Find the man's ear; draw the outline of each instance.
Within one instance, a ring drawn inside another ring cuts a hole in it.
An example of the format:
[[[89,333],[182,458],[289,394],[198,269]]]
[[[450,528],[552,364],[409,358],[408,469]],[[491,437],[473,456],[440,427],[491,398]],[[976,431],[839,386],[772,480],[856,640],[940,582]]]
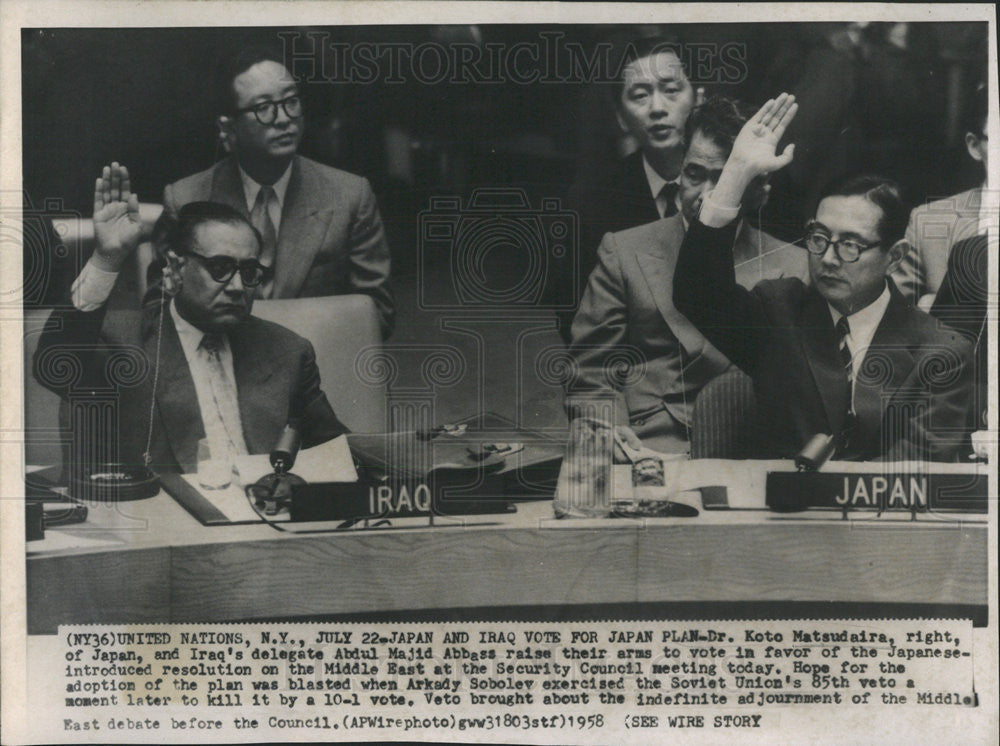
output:
[[[178,256],[172,249],[168,249],[165,253],[165,264],[162,271],[163,277],[162,281],[164,290],[168,296],[172,297],[177,295],[183,287],[183,278],[181,274],[181,270],[186,263],[186,258],[182,256]]]
[[[974,132],[966,132],[965,137],[965,142],[969,155],[978,162],[982,162],[982,154],[980,148],[980,139]]]
[[[218,139],[224,150],[228,153],[232,153],[235,145],[235,139],[234,124],[232,118],[226,115],[221,115],[216,118],[216,125],[218,132]]]
[[[629,129],[624,120],[622,116],[620,107],[616,105],[615,110],[615,114],[616,120],[623,134],[629,134]]]
[[[889,263],[886,270],[886,274],[894,272],[900,263],[904,255],[910,248],[910,246],[905,239],[901,239],[894,244],[888,249],[889,259]]]

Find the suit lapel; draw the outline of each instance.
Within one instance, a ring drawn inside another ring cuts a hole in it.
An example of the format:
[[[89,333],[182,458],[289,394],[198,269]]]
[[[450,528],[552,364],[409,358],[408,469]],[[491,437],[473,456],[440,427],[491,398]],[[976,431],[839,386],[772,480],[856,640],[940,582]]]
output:
[[[197,443],[205,434],[192,376],[170,313],[165,308],[160,347],[160,359],[156,361],[156,348],[157,344],[155,324],[145,340],[145,350],[158,368],[158,378],[155,395],[157,406],[157,414],[162,424],[162,436],[175,461],[184,470],[190,470],[197,462]]]
[[[880,448],[880,444],[872,441],[880,437],[883,415],[888,399],[902,390],[903,384],[912,372],[915,362],[911,351],[907,333],[909,310],[906,303],[892,285],[890,302],[865,355],[856,380],[854,400],[858,426],[859,444],[868,443],[870,447]]]
[[[824,299],[813,289],[809,289],[797,322],[799,331],[798,340],[808,364],[830,428],[830,434],[836,435],[842,431],[847,407],[846,397],[847,381],[830,312]]]
[[[254,320],[250,319],[229,334],[241,421],[245,441],[250,453],[268,453],[274,445],[273,439],[288,419],[288,411],[278,411],[288,399],[288,393],[272,391],[269,382],[279,362],[273,359],[283,351],[271,349],[265,341],[259,340],[253,328]]]
[[[650,245],[636,254],[641,273],[660,313],[688,356],[697,356],[705,348],[706,340],[693,324],[674,307],[672,298],[673,280],[678,251],[684,236],[683,222],[680,214],[657,222],[658,234]]]
[[[292,165],[292,171],[282,210],[282,218],[278,237],[273,298],[297,297],[302,286],[313,264],[317,250],[322,244],[323,235],[327,228],[327,222],[316,217],[319,209],[316,197],[322,194],[324,199],[330,200],[331,195],[322,192],[329,189],[318,182],[300,157],[296,156]]]
[[[249,219],[249,212],[247,208],[245,194],[237,162],[233,156],[220,163],[213,176],[210,197],[211,201],[223,203],[235,208],[243,215]]]
[[[625,187],[627,200],[630,206],[630,214],[629,221],[621,226],[624,228],[646,224],[660,219],[660,215],[650,189],[649,182],[646,176],[641,151],[637,151],[624,160],[625,178],[622,183]]]

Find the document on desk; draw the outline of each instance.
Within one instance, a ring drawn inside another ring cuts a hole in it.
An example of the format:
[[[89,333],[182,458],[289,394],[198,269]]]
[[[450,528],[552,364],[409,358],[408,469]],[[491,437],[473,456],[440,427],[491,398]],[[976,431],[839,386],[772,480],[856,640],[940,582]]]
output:
[[[291,472],[301,477],[307,482],[357,482],[358,476],[346,436],[342,435],[319,445],[299,451]],[[268,454],[242,456],[237,458],[237,470],[244,485],[251,484],[267,474],[274,472]]]

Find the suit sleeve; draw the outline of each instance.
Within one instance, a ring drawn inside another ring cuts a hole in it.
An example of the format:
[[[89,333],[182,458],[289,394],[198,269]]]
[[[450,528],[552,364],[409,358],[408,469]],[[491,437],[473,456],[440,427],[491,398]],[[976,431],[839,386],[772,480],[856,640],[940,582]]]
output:
[[[96,310],[87,312],[74,309],[56,309],[47,320],[38,342],[32,362],[32,374],[41,385],[63,398],[67,398],[72,388],[102,388],[107,386],[104,364],[105,356],[101,334],[106,312],[106,306],[102,306]]]
[[[883,459],[887,461],[954,461],[964,446],[969,430],[969,409],[973,402],[973,370],[971,345],[955,332],[947,343],[942,342],[925,351],[918,361],[904,390],[921,392],[922,401],[890,401],[884,417],[883,430],[892,440]]]
[[[891,273],[891,277],[899,291],[910,304],[915,304],[919,299],[925,285],[921,263],[921,258],[917,240],[916,221],[917,212],[915,209],[911,214],[904,239],[903,254],[900,263],[895,270]]]
[[[628,425],[628,408],[621,393],[623,387],[616,374],[622,371],[620,364],[630,358],[625,350],[627,317],[625,286],[616,244],[613,234],[606,234],[598,250],[597,261],[583,294],[579,308],[571,327],[569,353],[572,360],[572,367],[566,385],[566,410],[570,419],[588,414],[593,417],[593,408],[599,402],[614,402],[614,423]]]
[[[353,291],[371,296],[378,310],[383,340],[390,335],[394,324],[394,299],[389,285],[390,263],[390,254],[375,196],[368,182],[364,178],[360,197],[351,227],[349,254],[350,270],[350,286]]]
[[[747,290],[736,283],[732,251],[738,226],[738,220],[721,228],[710,228],[695,220],[690,226],[681,246],[674,275],[673,299],[676,308],[687,317],[712,344],[742,370],[752,375],[767,336],[768,322],[759,292]]]
[[[320,384],[320,375],[315,359],[315,352],[310,342],[304,340],[299,362],[300,366],[299,381],[291,403],[290,422],[298,427],[302,440],[302,445],[307,448],[327,441],[349,431],[336,416]]]

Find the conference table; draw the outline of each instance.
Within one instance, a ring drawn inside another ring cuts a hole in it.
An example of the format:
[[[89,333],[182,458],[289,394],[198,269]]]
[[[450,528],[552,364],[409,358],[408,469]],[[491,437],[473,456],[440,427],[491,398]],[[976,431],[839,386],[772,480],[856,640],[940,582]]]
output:
[[[552,500],[518,502],[511,514],[394,518],[389,525],[283,524],[284,531],[262,522],[204,526],[165,491],[140,501],[91,505],[86,523],[47,529],[44,539],[27,543],[27,605],[29,634],[54,634],[60,624],[107,623],[125,624],[286,620],[481,620],[527,619],[849,617],[966,617],[979,626],[987,622],[988,526],[987,515],[859,511],[772,512],[764,507],[763,484],[767,471],[794,470],[791,461],[684,461],[675,474],[673,488],[699,511],[696,517],[555,519]],[[708,510],[692,488],[706,483],[728,485],[728,503]],[[950,465],[958,473],[986,474],[984,464]],[[826,467],[848,471],[864,465],[843,463]],[[622,467],[616,467],[616,490],[623,484]]]

